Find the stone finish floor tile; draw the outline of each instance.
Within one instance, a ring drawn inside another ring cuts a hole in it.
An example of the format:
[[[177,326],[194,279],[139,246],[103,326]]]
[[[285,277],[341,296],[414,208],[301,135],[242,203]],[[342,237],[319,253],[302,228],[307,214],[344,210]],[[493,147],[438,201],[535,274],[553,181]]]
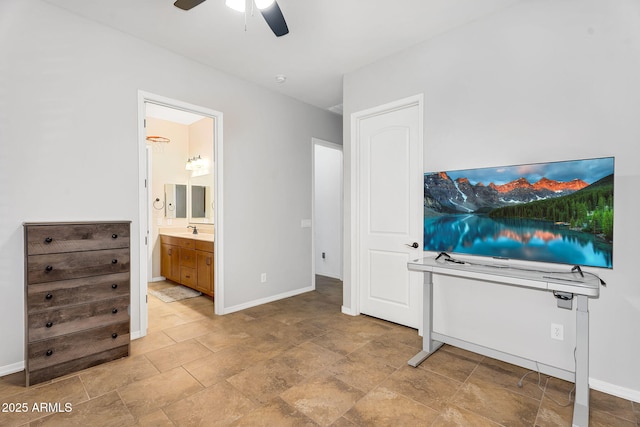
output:
[[[87,426],[98,427],[120,427],[131,426],[135,424],[134,418],[115,390],[94,399],[72,406],[69,412],[60,412],[35,421],[30,424],[31,427],[57,427],[62,426],[69,427],[74,426],[83,427]]]
[[[385,388],[379,387],[369,393],[347,412],[344,417],[358,426],[430,426],[438,416],[438,412],[415,401]]]
[[[449,351],[453,348],[449,346],[443,346],[419,365],[418,369],[426,369],[461,382],[465,381],[471,374],[477,366],[482,357],[478,358],[476,354],[462,350],[458,351]]]
[[[138,356],[132,356],[111,362],[80,372],[79,375],[88,393],[91,398],[96,397],[134,382],[156,375],[160,371],[143,355]]]
[[[171,346],[150,352],[145,355],[152,364],[161,372],[166,371],[206,356],[210,355],[211,351],[195,340],[187,340]]]
[[[157,409],[152,412],[140,417],[136,423],[136,427],[174,427],[174,423],[168,418],[162,409]]]
[[[244,394],[254,400],[261,403],[265,403],[271,400],[294,385],[303,381],[305,377],[300,374],[287,363],[278,359],[270,359],[259,363],[246,369],[239,373],[227,379],[227,381]]]
[[[469,411],[453,405],[448,405],[440,411],[438,416],[431,426],[432,427],[497,427],[501,425],[496,423],[495,422]]]
[[[184,370],[181,366],[120,388],[118,392],[132,414],[137,418],[141,417],[191,395],[203,389],[202,385]]]
[[[281,427],[315,427],[319,425],[296,409],[278,397],[261,406],[232,423],[231,426],[238,427],[272,427],[276,426]]]
[[[229,384],[223,381],[167,406],[164,411],[176,426],[222,426],[227,425],[245,415],[258,406]]]
[[[281,395],[282,399],[301,412],[321,425],[327,425],[335,421],[339,418],[363,397],[364,393],[346,384],[327,373],[324,373],[313,377],[302,383],[294,386],[285,391]]]
[[[479,380],[470,380],[464,383],[451,402],[458,406],[483,416],[504,425],[512,425],[525,426],[534,424],[540,403],[538,400],[515,393],[493,383]]]
[[[79,377],[75,376],[56,381],[40,384],[26,388],[22,388],[21,392],[14,395],[4,397],[0,399],[0,411],[6,408],[6,412],[0,412],[0,425],[4,426],[18,426],[33,421],[64,409],[68,405],[75,406],[87,401],[89,397]],[[20,409],[11,409],[10,404],[21,404]]]
[[[24,371],[0,377],[0,404],[25,402],[28,412],[0,412],[0,426],[192,426],[330,426],[334,427],[427,426],[493,427],[498,426],[548,427],[571,426],[574,401],[568,400],[574,384],[553,377],[541,376],[539,389],[537,372],[526,375],[522,389],[516,384],[527,370],[445,344],[417,368],[408,366],[407,361],[419,351],[423,342],[416,330],[363,315],[354,317],[341,313],[342,286],[339,280],[316,276],[316,290],[222,316],[214,315],[212,299],[203,296],[167,304],[149,295],[149,330],[145,337],[132,341],[130,357],[94,367],[28,388],[24,386]],[[619,426],[640,427],[640,404],[591,390],[590,427]],[[72,404],[72,412],[38,411],[39,404],[56,405]],[[152,289],[175,285],[168,282],[159,282],[148,285]]]
[[[392,374],[382,383],[382,387],[407,397],[432,408],[439,411],[443,409],[460,387],[462,383],[430,371],[417,369],[407,365]]]

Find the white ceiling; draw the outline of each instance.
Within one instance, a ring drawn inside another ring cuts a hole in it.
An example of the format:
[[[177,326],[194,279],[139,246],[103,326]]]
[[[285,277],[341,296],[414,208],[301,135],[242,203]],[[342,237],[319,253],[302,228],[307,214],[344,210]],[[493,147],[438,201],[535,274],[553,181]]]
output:
[[[173,6],[173,0],[44,0],[50,3],[92,20],[99,22],[212,67],[324,109],[330,109],[342,103],[342,76],[347,73],[455,28],[493,13],[522,0],[277,0],[288,24],[291,33],[279,38],[275,37],[258,11],[253,16],[247,15],[245,32],[245,16],[225,6],[225,0],[209,0],[186,12]],[[276,83],[275,76],[280,74],[287,76],[286,83]]]

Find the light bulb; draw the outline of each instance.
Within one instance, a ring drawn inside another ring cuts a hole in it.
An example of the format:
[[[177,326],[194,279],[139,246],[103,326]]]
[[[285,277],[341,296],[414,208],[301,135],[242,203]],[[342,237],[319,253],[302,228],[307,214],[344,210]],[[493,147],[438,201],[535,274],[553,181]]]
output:
[[[231,8],[241,13],[245,11],[245,0],[226,0],[225,2],[226,6]]]
[[[263,10],[269,7],[273,4],[275,0],[254,0],[257,8],[261,10]]]

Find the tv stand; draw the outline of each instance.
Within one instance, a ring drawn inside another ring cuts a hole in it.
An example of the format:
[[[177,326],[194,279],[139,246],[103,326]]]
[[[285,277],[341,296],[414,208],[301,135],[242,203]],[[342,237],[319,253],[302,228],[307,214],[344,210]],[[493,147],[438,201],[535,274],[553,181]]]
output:
[[[534,269],[525,266],[509,265],[492,266],[456,259],[453,263],[439,256],[413,260],[408,263],[408,270],[424,272],[423,313],[423,350],[408,361],[409,365],[416,367],[426,359],[445,343],[507,362],[563,379],[574,382],[576,387],[572,425],[576,427],[588,427],[589,418],[588,352],[589,328],[588,298],[599,298],[600,278],[590,274],[584,275],[581,270],[575,268],[566,272],[551,270]],[[468,278],[489,282],[499,285],[508,285],[558,293],[573,295],[577,301],[576,326],[575,371],[568,371],[564,369],[543,364],[521,357],[509,354],[442,334],[433,331],[433,275],[441,275]]]

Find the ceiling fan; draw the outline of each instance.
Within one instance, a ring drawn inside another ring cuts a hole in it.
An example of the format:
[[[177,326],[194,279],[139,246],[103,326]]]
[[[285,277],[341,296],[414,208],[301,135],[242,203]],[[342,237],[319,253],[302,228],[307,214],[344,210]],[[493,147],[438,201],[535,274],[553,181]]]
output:
[[[282,12],[280,8],[275,0],[248,0],[252,2],[255,1],[255,5],[260,11],[266,22],[277,37],[283,36],[289,33],[288,27]],[[173,5],[183,10],[189,10],[205,1],[206,0],[176,0]],[[244,0],[226,0],[226,5],[240,12],[244,12],[246,4]]]

